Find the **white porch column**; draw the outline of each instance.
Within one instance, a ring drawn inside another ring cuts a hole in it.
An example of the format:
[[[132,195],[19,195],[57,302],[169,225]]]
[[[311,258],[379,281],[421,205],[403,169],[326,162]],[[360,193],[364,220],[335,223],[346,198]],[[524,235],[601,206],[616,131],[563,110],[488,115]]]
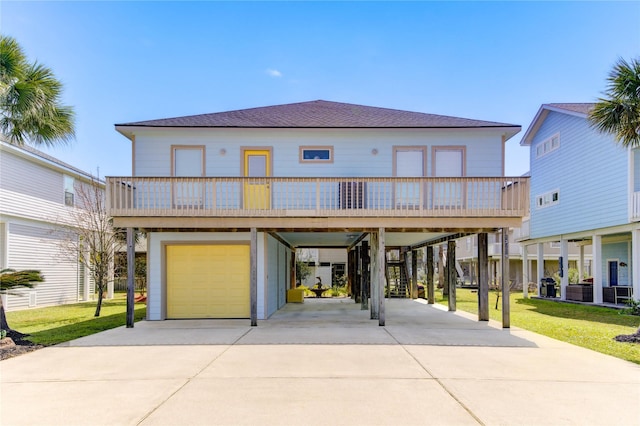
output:
[[[541,290],[540,281],[544,276],[544,247],[543,243],[538,243],[537,246],[537,281],[538,297],[541,297]]]
[[[635,300],[640,300],[640,229],[632,230],[631,267],[632,269],[633,295]]]
[[[529,274],[529,265],[527,247],[526,245],[522,245],[522,276],[523,294],[523,298],[528,299],[528,292]]]
[[[562,260],[562,267],[563,275],[561,278],[561,289],[560,300],[566,300],[566,295],[568,283],[569,271],[568,272],[569,267],[568,254],[569,256],[568,245],[568,240],[563,238],[560,242],[560,253]]]
[[[594,299],[594,303],[599,304],[603,302],[603,297],[602,290],[603,286],[602,277],[602,239],[600,235],[594,235],[592,241],[592,265],[593,283]]]
[[[583,282],[584,278],[584,259],[585,261],[584,254],[584,244],[579,245],[579,253],[578,274],[578,280],[579,282]]]

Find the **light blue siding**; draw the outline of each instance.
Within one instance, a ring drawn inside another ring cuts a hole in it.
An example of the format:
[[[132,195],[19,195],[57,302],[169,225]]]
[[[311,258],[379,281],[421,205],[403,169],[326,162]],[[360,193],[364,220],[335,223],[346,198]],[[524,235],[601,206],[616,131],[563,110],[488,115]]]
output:
[[[288,280],[287,277],[287,256],[286,252],[287,250],[285,246],[281,244],[278,244],[278,309],[282,308],[286,303],[286,293]]]
[[[267,236],[267,251],[267,317],[269,317],[278,309],[278,248],[279,242],[271,236]]]
[[[290,256],[286,247],[273,237],[267,236],[267,292],[267,317],[269,317],[286,304],[286,292],[289,283],[290,263]]]
[[[531,238],[537,238],[628,223],[628,164],[627,150],[616,145],[612,137],[600,134],[589,127],[586,119],[570,115],[550,111],[531,144]],[[539,158],[535,156],[537,145],[559,132],[560,136],[560,148]],[[536,196],[559,189],[559,203],[545,208],[536,208]]]
[[[620,243],[606,244],[602,244],[602,279],[603,285],[608,286],[610,285],[608,275],[608,260],[616,260],[620,263],[624,263],[628,266],[618,266],[618,285],[632,285],[630,277],[631,275],[629,253],[629,242],[618,242]]]
[[[640,149],[634,149],[632,154],[633,156],[633,164],[634,176],[633,180],[634,184],[634,192],[639,192],[640,190]]]
[[[354,129],[221,129],[143,130],[136,137],[134,145],[134,175],[166,177],[171,175],[171,147],[175,145],[205,145],[205,172],[207,176],[230,177],[240,176],[242,171],[241,151],[243,147],[258,148],[272,148],[273,177],[352,177],[393,176],[393,146],[418,146],[426,148],[426,176],[432,175],[432,146],[464,146],[466,150],[466,176],[482,177],[502,175],[502,143],[500,131],[494,129],[454,130],[432,130],[401,129],[379,130]],[[333,163],[299,163],[299,146],[333,146],[334,159]]]

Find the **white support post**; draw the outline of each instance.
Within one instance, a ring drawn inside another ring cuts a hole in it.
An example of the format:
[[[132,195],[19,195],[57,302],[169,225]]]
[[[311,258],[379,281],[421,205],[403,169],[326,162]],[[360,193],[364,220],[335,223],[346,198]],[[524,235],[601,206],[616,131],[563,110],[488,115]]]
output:
[[[603,291],[602,268],[602,237],[599,235],[594,235],[592,241],[592,267],[593,281],[594,303],[599,304],[603,303]]]
[[[522,244],[522,276],[523,298],[527,300],[529,296],[528,292],[529,276],[529,266],[527,246]]]
[[[566,296],[567,290],[569,273],[568,268],[569,263],[568,258],[569,251],[568,250],[568,240],[563,238],[562,238],[560,242],[560,253],[562,260],[562,266],[563,276],[561,277],[561,281],[560,300],[566,300]]]
[[[584,263],[585,259],[584,246],[582,243],[579,247],[579,254],[578,275],[578,280],[579,282],[583,282],[584,278]]]
[[[640,229],[634,229],[632,231],[631,266],[632,270],[631,272],[632,276],[633,288],[633,298],[636,300],[640,300]]]
[[[544,275],[544,243],[537,243],[537,279],[538,297],[542,297],[541,290],[540,282]]]

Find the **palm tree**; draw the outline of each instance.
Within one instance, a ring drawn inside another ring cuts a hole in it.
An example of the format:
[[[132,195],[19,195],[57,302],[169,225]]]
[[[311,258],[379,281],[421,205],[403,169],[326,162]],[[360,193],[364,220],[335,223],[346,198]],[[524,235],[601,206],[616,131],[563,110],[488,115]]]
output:
[[[70,141],[74,136],[74,112],[72,107],[61,105],[60,100],[62,89],[62,83],[56,79],[50,68],[36,62],[29,63],[23,51],[15,39],[0,35],[0,130],[3,140],[18,145],[22,145],[26,143],[49,146]]]
[[[0,271],[0,292],[4,294],[20,294],[19,289],[22,288],[33,288],[37,283],[45,280],[40,271],[34,270],[30,270],[16,271],[12,269],[4,269]],[[7,322],[3,303],[1,298],[0,300],[0,329],[8,331],[12,331]]]
[[[618,142],[625,147],[640,147],[640,58],[636,58],[628,62],[623,59],[619,59],[611,71],[607,79],[608,86],[605,92],[606,98],[600,98],[591,112],[589,118],[593,126],[602,132],[614,134]]]

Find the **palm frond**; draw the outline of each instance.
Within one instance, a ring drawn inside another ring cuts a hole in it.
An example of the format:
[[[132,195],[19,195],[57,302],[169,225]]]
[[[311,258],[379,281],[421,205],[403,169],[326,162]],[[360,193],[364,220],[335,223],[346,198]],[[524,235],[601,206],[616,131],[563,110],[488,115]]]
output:
[[[606,97],[599,99],[589,116],[592,126],[601,132],[613,134],[618,142],[625,147],[640,147],[640,58],[636,58],[628,62],[623,59],[619,59],[612,69],[607,80],[608,84],[605,93]]]

